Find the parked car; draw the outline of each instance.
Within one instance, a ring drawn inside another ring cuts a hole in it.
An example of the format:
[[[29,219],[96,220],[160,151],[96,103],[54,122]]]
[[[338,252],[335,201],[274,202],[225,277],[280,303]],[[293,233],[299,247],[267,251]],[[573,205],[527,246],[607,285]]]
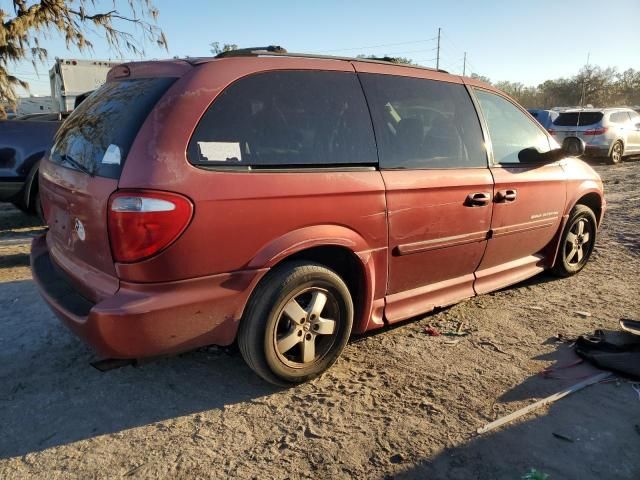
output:
[[[558,117],[559,113],[560,112],[552,110],[536,109],[528,109],[528,111],[544,128],[548,130],[552,125],[553,121]]]
[[[38,170],[39,162],[52,146],[54,136],[62,122],[57,114],[33,114],[11,120],[0,121],[0,202],[11,202],[23,210],[32,213],[39,213],[40,206],[38,182]]]
[[[626,156],[640,153],[640,114],[629,108],[611,108],[593,109],[575,109],[564,111],[554,120],[553,125],[549,131],[560,143],[566,138],[575,137],[580,138],[586,142],[586,154],[593,157],[606,157],[611,164],[619,163]]]
[[[60,122],[66,117],[66,113],[63,117],[63,114],[56,112],[48,112],[46,113],[33,113],[21,115],[12,119],[22,121],[56,121]]]
[[[352,334],[378,329],[469,297],[500,289],[548,269],[563,277],[579,272],[590,257],[605,207],[601,179],[586,163],[568,156],[538,123],[509,97],[483,82],[429,69],[380,61],[310,56],[255,49],[226,52],[211,58],[131,63],[112,68],[105,84],[73,112],[56,136],[51,154],[40,166],[40,186],[49,232],[33,241],[31,260],[34,279],[47,303],[70,328],[106,358],[132,359],[184,351],[209,344],[228,345],[236,341],[248,365],[267,381],[284,385],[306,381],[334,364]]]

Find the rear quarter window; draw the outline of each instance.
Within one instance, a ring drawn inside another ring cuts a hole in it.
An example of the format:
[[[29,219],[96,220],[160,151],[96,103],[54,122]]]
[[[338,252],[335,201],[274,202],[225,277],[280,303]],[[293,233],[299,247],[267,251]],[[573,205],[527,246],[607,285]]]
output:
[[[63,124],[56,134],[50,158],[53,162],[94,175],[111,178],[119,178],[128,152],[142,124],[156,103],[176,79],[164,78],[131,79],[112,82],[104,84],[79,105]]]
[[[615,113],[611,113],[609,119],[612,123],[623,124],[628,122],[630,118],[629,114],[626,112],[613,112]]]
[[[365,99],[357,77],[354,73],[321,71],[278,71],[261,73],[242,78],[229,86],[216,98],[199,123],[189,143],[188,158],[191,163],[198,166],[249,169],[272,168],[344,166],[373,166],[378,162],[373,131]]]

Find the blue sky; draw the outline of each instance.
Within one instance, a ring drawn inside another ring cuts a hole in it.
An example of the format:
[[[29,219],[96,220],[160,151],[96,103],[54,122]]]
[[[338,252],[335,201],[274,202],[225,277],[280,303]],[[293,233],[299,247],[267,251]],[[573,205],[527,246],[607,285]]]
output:
[[[253,1],[218,2],[211,0],[155,0],[160,12],[158,24],[168,36],[169,53],[149,44],[146,48],[146,58],[208,55],[210,42],[235,43],[242,47],[277,44],[295,52],[320,52],[346,56],[366,54],[405,56],[427,66],[435,66],[437,29],[442,27],[441,68],[461,74],[463,51],[467,52],[469,70],[496,80],[511,80],[533,86],[547,79],[574,75],[590,56],[590,63],[608,67],[640,69],[640,0],[613,0],[609,2],[586,0],[575,1],[541,0],[525,2],[490,0],[478,1],[368,1],[326,0],[311,2],[281,0],[277,2]],[[108,50],[104,41],[94,35],[95,52],[81,55],[76,51],[67,51],[62,40],[54,36],[46,42],[50,57],[115,59],[116,55]],[[49,91],[47,73],[49,65],[39,67],[39,79],[30,63],[21,63],[14,69],[31,83],[33,93],[45,94]],[[7,8],[6,1],[0,1],[0,7]]]

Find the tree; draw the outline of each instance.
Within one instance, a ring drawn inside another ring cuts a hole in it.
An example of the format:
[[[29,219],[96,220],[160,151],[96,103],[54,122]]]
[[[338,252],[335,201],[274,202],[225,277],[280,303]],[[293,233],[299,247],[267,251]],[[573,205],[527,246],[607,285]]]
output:
[[[409,65],[418,65],[412,61],[414,60],[404,57],[398,57],[382,56],[382,57],[374,55],[368,55],[360,54],[355,58],[367,59],[382,60],[387,61],[393,63]]]
[[[212,42],[210,45],[211,49],[210,50],[213,55],[217,55],[221,53],[238,49],[238,45],[236,44],[223,44],[221,48],[219,42]]]
[[[471,73],[470,78],[472,78],[481,81],[485,83],[490,84],[492,83],[490,79],[490,78],[475,73]]]
[[[632,69],[628,69],[618,74],[615,84],[615,99],[619,104],[636,105],[640,105],[640,71],[635,71]]]
[[[166,49],[167,41],[163,31],[156,25],[158,12],[151,0],[123,0],[119,2],[106,0],[44,0],[35,2],[27,0],[12,0],[13,12],[0,9],[0,118],[6,116],[3,104],[15,105],[17,98],[15,89],[19,86],[28,89],[29,83],[10,73],[9,64],[29,59],[35,67],[49,57],[43,42],[53,34],[64,36],[67,48],[74,47],[83,52],[92,50],[93,44],[88,35],[103,33],[109,47],[119,55],[128,52],[138,56],[144,54],[144,43],[153,42]],[[136,34],[127,30],[125,26],[131,26]],[[117,3],[125,7],[121,10],[116,8]]]
[[[495,83],[496,87],[513,97],[521,104],[528,108],[546,108],[591,105],[598,107],[627,106],[635,106],[640,105],[640,72],[633,69],[628,69],[620,73],[614,68],[603,68],[592,65],[586,65],[577,74],[569,78],[560,78],[546,81],[536,86],[525,86],[519,83],[504,81]]]

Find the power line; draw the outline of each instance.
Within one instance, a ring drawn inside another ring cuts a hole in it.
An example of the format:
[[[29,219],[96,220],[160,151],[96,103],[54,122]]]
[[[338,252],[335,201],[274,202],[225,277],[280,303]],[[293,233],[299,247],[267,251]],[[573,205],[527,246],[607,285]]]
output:
[[[417,63],[420,64],[424,64],[432,62],[436,60],[436,57],[432,57],[434,58],[426,59],[419,59],[413,60]]]
[[[453,48],[459,51],[463,51],[462,49],[458,47],[448,35],[442,34],[443,39],[450,43]]]
[[[471,72],[477,71],[477,69],[473,63],[469,61],[469,56],[468,52],[460,48],[449,36],[442,32],[442,38],[446,44],[447,43],[455,50],[463,53],[462,62],[462,74],[464,75],[466,74],[467,66],[471,67]],[[445,44],[445,47],[442,47],[443,51],[453,54]]]
[[[437,47],[436,47],[429,49],[411,50],[407,51],[403,51],[385,52],[385,55],[389,55],[389,56],[402,54],[419,53],[430,52],[435,51]]]
[[[406,45],[429,42],[437,39],[437,36],[429,39],[395,43],[388,44],[372,45],[368,46],[347,48],[340,49],[324,50],[320,50],[316,52],[324,52],[328,53],[335,52],[350,51],[366,49],[377,48]]]

